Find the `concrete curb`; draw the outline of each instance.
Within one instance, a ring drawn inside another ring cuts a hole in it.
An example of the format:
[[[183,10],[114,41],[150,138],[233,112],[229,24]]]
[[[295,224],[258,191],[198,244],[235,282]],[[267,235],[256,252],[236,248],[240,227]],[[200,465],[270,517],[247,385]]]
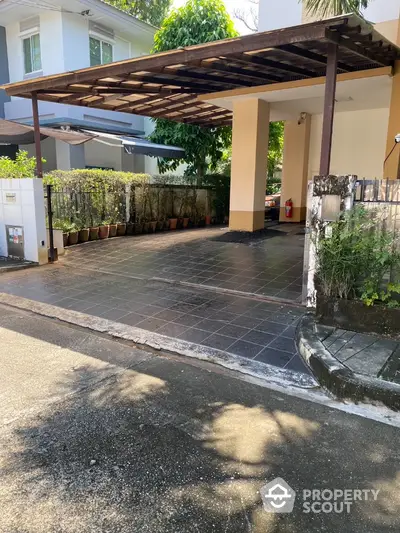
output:
[[[147,346],[156,350],[161,350],[214,363],[229,369],[237,371],[255,377],[264,379],[281,386],[289,386],[307,389],[315,389],[319,385],[311,376],[293,371],[284,369],[238,356],[216,349],[184,341],[106,319],[71,310],[5,293],[0,293],[0,303],[19,309],[31,312],[98,332],[107,334],[113,337],[131,341],[136,344]]]
[[[6,273],[27,269],[35,267],[37,267],[40,265],[37,263],[26,263],[24,264],[16,265],[4,266],[6,267],[2,266],[0,268],[0,275]]]
[[[317,335],[315,328],[316,324],[314,315],[308,314],[301,319],[296,332],[296,343],[299,352],[320,383],[339,398],[344,399],[350,399],[354,401],[362,401],[367,400],[381,403],[394,410],[400,410],[400,385],[353,372],[333,356],[325,347]]]

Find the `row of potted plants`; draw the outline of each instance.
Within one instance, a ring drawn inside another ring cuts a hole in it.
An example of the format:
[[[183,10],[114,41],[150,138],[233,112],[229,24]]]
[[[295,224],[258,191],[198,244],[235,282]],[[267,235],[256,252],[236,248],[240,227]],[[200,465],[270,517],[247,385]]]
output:
[[[173,218],[157,221],[138,221],[135,223],[113,223],[107,220],[96,226],[84,228],[80,228],[74,223],[70,223],[66,221],[55,221],[53,225],[54,229],[61,229],[63,232],[63,237],[64,247],[77,244],[100,239],[101,240],[119,236],[152,233],[159,231],[186,229],[193,227],[203,227],[207,225],[214,224],[218,222],[215,217],[207,216],[194,220],[189,217]]]

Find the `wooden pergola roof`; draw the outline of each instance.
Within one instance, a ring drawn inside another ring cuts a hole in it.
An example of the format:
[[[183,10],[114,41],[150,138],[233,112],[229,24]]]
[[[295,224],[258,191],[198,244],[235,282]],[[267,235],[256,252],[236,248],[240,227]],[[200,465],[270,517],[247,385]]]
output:
[[[232,119],[232,112],[197,99],[197,95],[240,88],[251,87],[325,76],[329,43],[338,44],[338,63],[337,72],[350,72],[393,65],[394,61],[400,58],[400,49],[377,32],[360,17],[352,14],[344,16],[292,27],[193,46],[66,73],[33,79],[3,86],[8,95],[31,98],[33,93],[41,100],[136,114],[211,127],[229,125]]]

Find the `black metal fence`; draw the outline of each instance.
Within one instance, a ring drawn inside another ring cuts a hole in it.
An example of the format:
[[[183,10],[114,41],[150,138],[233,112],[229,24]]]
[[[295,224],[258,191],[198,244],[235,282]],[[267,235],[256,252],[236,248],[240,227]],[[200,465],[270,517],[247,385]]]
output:
[[[207,215],[213,216],[222,222],[224,218],[229,212],[229,205],[222,204],[217,198],[215,188],[210,186],[146,184],[142,186],[134,185],[122,185],[109,191],[100,188],[92,191],[71,189],[67,188],[53,190],[51,196],[54,227],[62,229],[73,226],[77,229],[111,223],[160,221],[170,218],[189,217],[195,222]]]

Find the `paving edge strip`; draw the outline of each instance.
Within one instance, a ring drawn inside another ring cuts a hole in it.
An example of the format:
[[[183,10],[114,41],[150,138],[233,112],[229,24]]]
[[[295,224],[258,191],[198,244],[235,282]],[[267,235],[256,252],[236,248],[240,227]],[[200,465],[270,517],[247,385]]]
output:
[[[206,361],[215,363],[224,367],[283,386],[289,386],[308,389],[318,387],[318,383],[309,375],[277,367],[238,356],[216,349],[184,341],[106,319],[71,310],[5,293],[0,293],[0,304],[27,311],[58,320],[94,331],[107,334],[113,337],[131,341],[136,344],[144,345],[157,350],[161,350]]]
[[[299,352],[320,383],[340,399],[350,399],[354,401],[363,401],[367,400],[384,404],[388,407],[397,411],[400,410],[400,385],[379,379],[356,373],[343,364],[330,353],[319,339],[315,329],[316,323],[314,315],[309,313],[302,318],[296,331],[296,343]]]

